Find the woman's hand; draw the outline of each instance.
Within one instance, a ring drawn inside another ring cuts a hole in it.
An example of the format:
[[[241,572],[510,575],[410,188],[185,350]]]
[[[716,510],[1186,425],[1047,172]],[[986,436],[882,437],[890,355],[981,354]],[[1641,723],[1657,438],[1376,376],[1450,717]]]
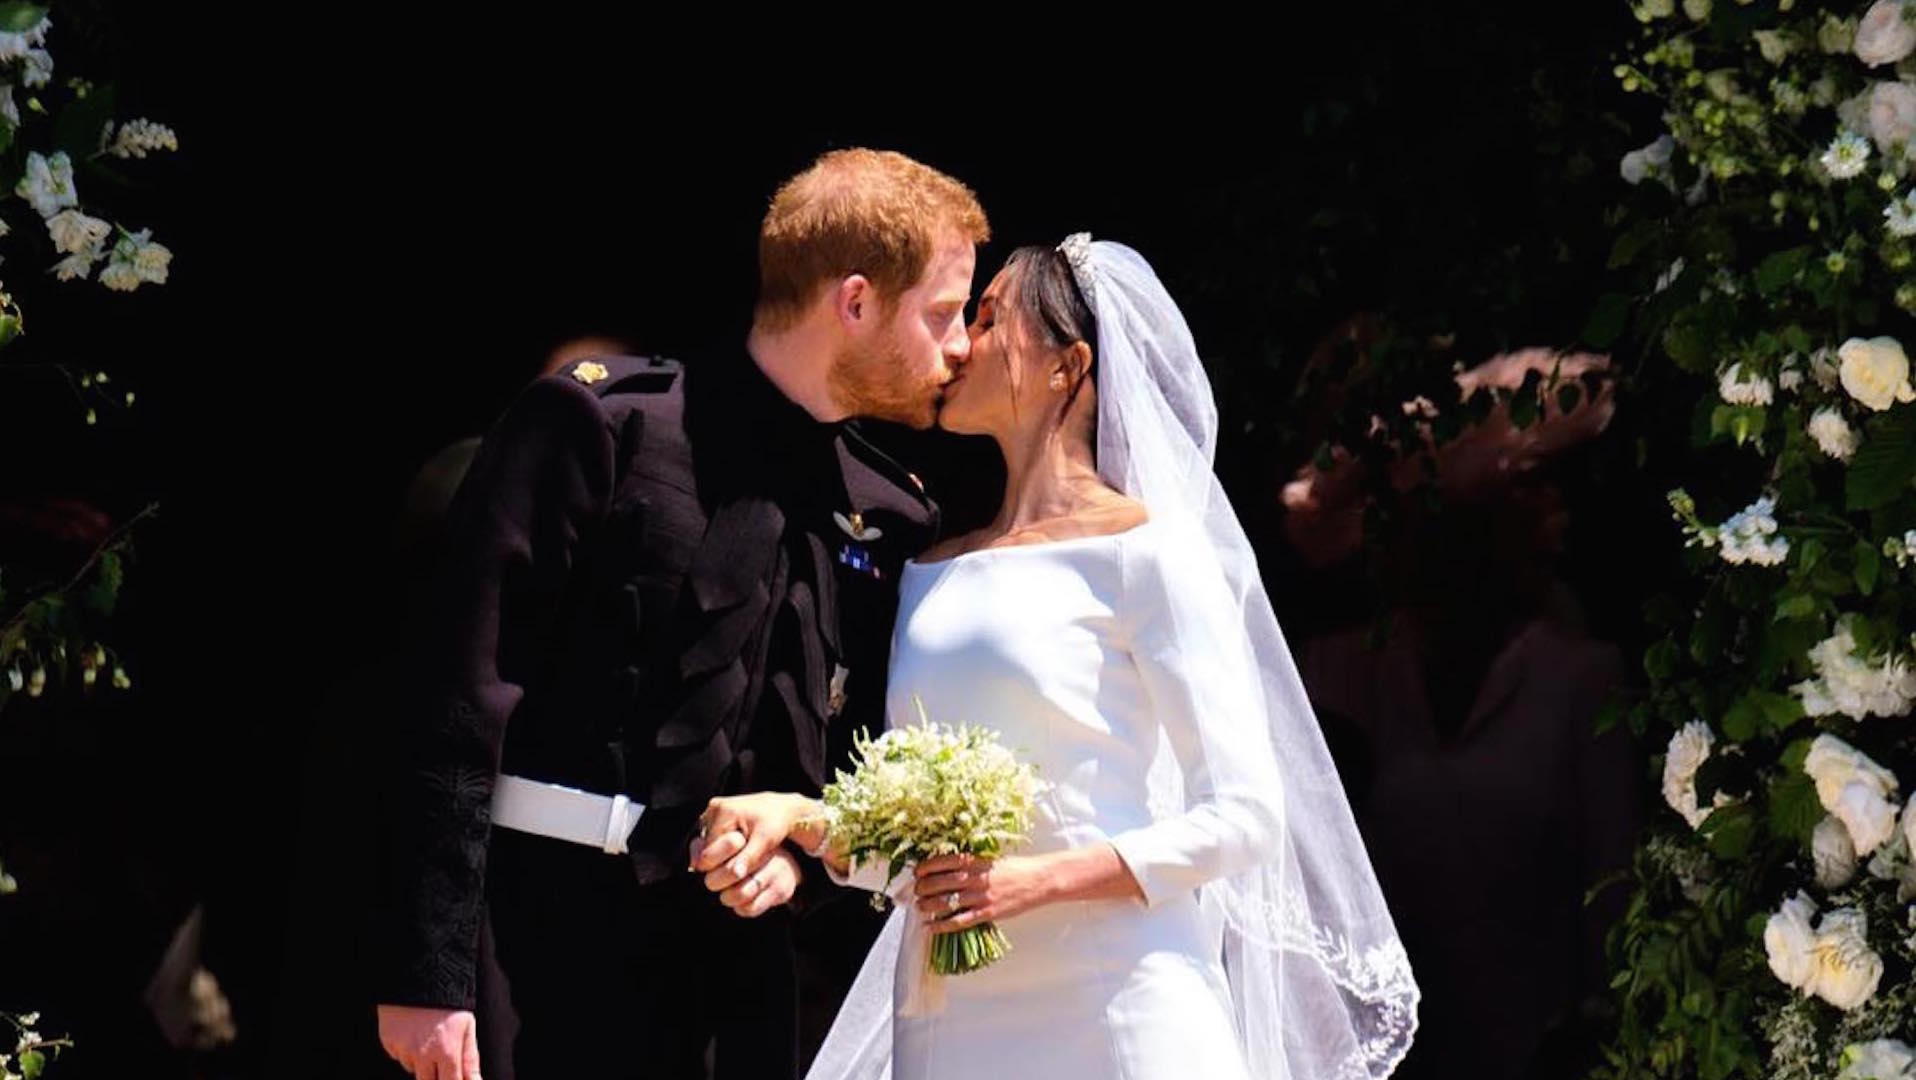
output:
[[[936,933],[953,932],[986,922],[1002,921],[1055,902],[1087,900],[1145,900],[1141,888],[1111,843],[1030,856],[1008,856],[995,860],[966,856],[941,856],[916,865],[915,893],[918,916]]]
[[[979,923],[1006,920],[1054,901],[1053,876],[1049,870],[1050,855],[1006,857],[996,860],[954,854],[925,861],[916,867],[915,897],[918,914],[937,933],[957,931]]]

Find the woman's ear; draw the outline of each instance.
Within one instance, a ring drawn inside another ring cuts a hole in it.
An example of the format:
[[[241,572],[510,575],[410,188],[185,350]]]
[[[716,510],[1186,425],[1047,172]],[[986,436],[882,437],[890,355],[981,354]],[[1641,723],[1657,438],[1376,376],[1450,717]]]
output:
[[[1090,346],[1081,340],[1073,343],[1065,349],[1061,361],[1061,369],[1068,384],[1075,385],[1090,375],[1093,356]]]

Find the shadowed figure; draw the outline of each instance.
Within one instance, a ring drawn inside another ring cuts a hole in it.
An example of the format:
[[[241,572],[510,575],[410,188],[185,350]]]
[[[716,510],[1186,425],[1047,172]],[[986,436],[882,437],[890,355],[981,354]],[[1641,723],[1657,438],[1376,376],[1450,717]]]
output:
[[[1425,995],[1417,1041],[1398,1076],[1548,1078],[1585,1075],[1596,1043],[1583,1011],[1604,986],[1603,937],[1622,897],[1612,888],[1586,907],[1585,892],[1628,862],[1639,814],[1640,759],[1621,729],[1596,738],[1594,720],[1609,696],[1625,684],[1627,667],[1619,648],[1588,635],[1579,603],[1557,572],[1570,516],[1561,481],[1568,449],[1601,433],[1614,408],[1607,389],[1566,412],[1547,400],[1539,421],[1520,431],[1503,410],[1435,453],[1441,508],[1410,507],[1406,527],[1382,556],[1389,609],[1380,621],[1329,630],[1300,646],[1300,668],[1322,722],[1332,732],[1359,821]],[[1362,539],[1363,490],[1357,462],[1344,461],[1327,473],[1308,466],[1285,491],[1286,531],[1307,563],[1325,568],[1350,555]],[[1519,387],[1527,370],[1555,368],[1560,358],[1541,349],[1496,358],[1458,376],[1463,387]],[[1602,357],[1561,357],[1567,376],[1608,367]],[[1406,488],[1424,465],[1408,455],[1399,486]]]

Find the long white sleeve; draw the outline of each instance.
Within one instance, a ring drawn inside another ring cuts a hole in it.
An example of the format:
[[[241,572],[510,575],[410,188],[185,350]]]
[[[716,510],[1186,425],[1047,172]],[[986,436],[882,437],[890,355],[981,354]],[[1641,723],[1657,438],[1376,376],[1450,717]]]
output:
[[[1171,534],[1153,535],[1151,542],[1124,546],[1122,616],[1152,712],[1168,737],[1182,773],[1185,812],[1117,835],[1111,841],[1137,880],[1150,906],[1268,860],[1283,830],[1282,781],[1265,732],[1260,688],[1238,609],[1220,569],[1204,547],[1171,542]]]

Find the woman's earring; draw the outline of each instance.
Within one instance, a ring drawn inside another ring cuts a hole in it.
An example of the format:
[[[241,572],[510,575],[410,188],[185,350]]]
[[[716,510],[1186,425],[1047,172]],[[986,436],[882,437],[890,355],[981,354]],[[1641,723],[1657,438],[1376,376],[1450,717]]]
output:
[[[1065,389],[1067,380],[1064,373],[1060,371],[1052,374],[1049,383],[1050,388],[1054,391],[1061,391]]]

